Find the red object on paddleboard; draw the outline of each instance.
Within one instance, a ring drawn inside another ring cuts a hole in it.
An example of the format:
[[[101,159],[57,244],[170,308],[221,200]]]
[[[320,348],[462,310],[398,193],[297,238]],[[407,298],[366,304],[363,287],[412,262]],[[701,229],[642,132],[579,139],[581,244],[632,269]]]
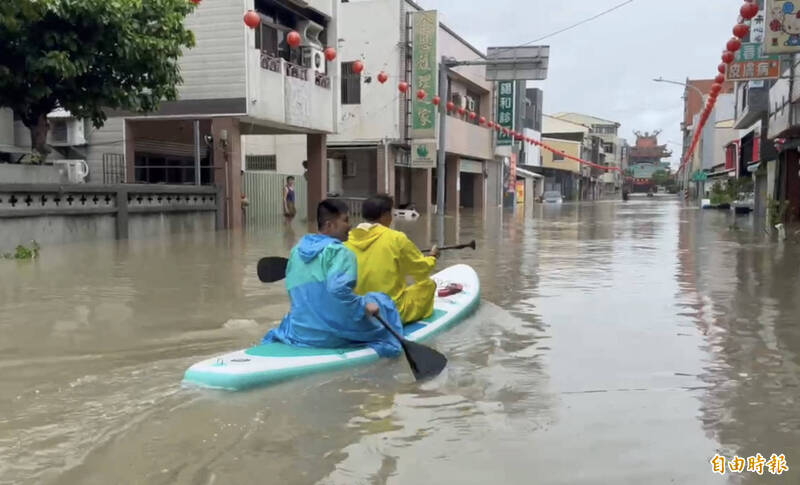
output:
[[[443,297],[450,296],[459,293],[463,290],[463,285],[455,283],[451,283],[446,287],[438,290],[438,296]]]

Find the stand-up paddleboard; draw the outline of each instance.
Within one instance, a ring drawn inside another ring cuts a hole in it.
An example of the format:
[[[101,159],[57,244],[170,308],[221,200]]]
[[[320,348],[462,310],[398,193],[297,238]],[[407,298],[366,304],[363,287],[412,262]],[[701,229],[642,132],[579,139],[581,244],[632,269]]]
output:
[[[375,351],[367,347],[339,349],[326,349],[299,347],[278,343],[269,343],[207,359],[191,366],[184,375],[183,384],[208,388],[239,390],[254,387],[313,373],[331,371],[376,361],[380,358]],[[437,295],[434,302],[434,314],[427,319],[404,327],[405,338],[412,341],[422,342],[466,319],[480,303],[480,283],[476,272],[468,265],[455,265],[440,272],[432,277],[437,284]],[[463,290],[459,293],[444,297],[438,296],[438,291],[452,283],[462,284]]]

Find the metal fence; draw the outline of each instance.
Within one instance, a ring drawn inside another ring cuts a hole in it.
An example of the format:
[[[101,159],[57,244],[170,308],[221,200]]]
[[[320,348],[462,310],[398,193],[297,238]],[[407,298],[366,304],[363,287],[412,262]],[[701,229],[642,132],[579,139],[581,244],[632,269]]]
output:
[[[125,183],[125,169],[125,160],[124,155],[116,153],[104,153],[102,157],[103,183],[106,184],[118,184]]]
[[[249,203],[245,211],[247,221],[256,224],[271,224],[283,221],[283,189],[286,183],[287,175],[263,171],[245,171],[243,176],[242,189]],[[301,176],[295,176],[295,203],[297,212],[296,218],[302,220],[307,219],[307,185],[305,179]]]

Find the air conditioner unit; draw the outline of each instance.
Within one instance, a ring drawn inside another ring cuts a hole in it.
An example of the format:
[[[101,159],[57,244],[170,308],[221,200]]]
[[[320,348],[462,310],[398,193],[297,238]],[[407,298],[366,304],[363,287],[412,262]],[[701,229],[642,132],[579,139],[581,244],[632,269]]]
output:
[[[474,99],[470,97],[466,97],[466,109],[469,111],[475,111],[476,104]]]
[[[323,46],[319,38],[320,33],[324,30],[323,26],[310,20],[302,20],[297,23],[297,31],[301,37],[301,46],[306,47],[314,47],[322,50]]]
[[[47,143],[52,146],[62,147],[67,146],[73,146],[86,145],[87,143],[85,138],[84,123],[83,119],[77,119],[69,117],[57,117],[49,119],[50,129],[48,130]]]
[[[324,52],[320,49],[316,47],[302,47],[302,65],[312,70],[312,71],[324,74],[326,73],[326,61],[324,57]]]
[[[89,173],[89,167],[85,160],[71,159],[61,159],[59,160],[53,160],[53,166],[58,167],[60,174],[71,183],[84,183]]]

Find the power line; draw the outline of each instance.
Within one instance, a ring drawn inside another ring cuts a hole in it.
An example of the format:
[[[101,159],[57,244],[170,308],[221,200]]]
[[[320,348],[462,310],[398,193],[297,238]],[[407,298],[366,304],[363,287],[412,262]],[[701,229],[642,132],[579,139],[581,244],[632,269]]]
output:
[[[593,16],[571,25],[533,40],[507,49],[503,49],[496,52],[494,54],[510,51],[516,48],[530,45],[570,30],[585,24],[610,13],[619,9],[635,1],[636,0],[627,0],[601,12]]]

